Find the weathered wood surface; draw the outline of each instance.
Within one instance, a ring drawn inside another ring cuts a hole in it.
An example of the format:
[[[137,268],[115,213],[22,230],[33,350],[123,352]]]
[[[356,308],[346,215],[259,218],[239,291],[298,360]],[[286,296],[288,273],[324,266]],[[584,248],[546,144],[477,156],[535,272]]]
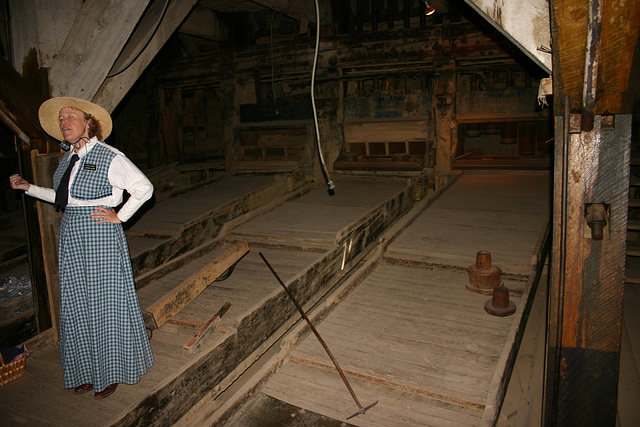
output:
[[[598,81],[593,83],[593,91],[597,96],[592,114],[616,114],[632,112],[632,103],[627,101],[627,89],[634,76],[633,60],[640,29],[640,9],[636,2],[627,2],[619,0],[600,2],[601,24],[601,31],[593,36],[593,40],[589,40],[587,35],[589,20],[589,3],[578,0],[559,0],[552,3],[551,23],[552,37],[554,41],[553,54],[553,62],[557,70],[554,74],[554,108],[557,113],[563,111],[564,95],[569,95],[571,112],[580,112],[587,109],[583,97],[587,79],[585,75],[586,62],[595,72]],[[599,52],[587,56],[586,51],[589,43],[598,44]]]
[[[511,247],[501,249],[505,259],[512,259],[514,277],[528,277],[550,214],[548,194],[549,175],[509,174],[462,177],[442,196],[429,207],[391,243],[385,256],[386,260],[367,277],[316,327],[345,372],[363,406],[378,399],[380,403],[366,413],[349,420],[350,424],[367,426],[426,425],[480,425],[487,412],[490,419],[497,411],[495,395],[501,393],[514,340],[526,304],[515,291],[510,299],[516,303],[516,314],[505,318],[491,316],[484,311],[484,303],[490,298],[467,291],[468,273],[462,269],[475,261],[476,245],[485,244],[489,233],[499,242],[512,241]],[[280,370],[265,383],[264,393],[304,409],[342,420],[358,409],[314,335],[308,335],[295,349]],[[498,220],[508,215],[526,219],[525,226],[515,227]],[[452,220],[427,221],[423,219],[445,208]],[[529,296],[517,279],[502,278],[507,287],[519,289],[523,296]],[[476,224],[478,211],[493,209],[485,225]],[[424,228],[439,231],[440,240],[425,234]],[[435,265],[424,262],[438,254],[443,254]],[[458,228],[456,224],[475,224],[472,229]],[[439,252],[432,249],[433,243],[438,243]],[[513,186],[528,189],[519,192]],[[535,231],[532,224],[539,224]]]
[[[243,241],[234,244],[207,264],[171,290],[159,298],[144,310],[151,314],[155,322],[156,327],[162,326],[168,319],[175,315],[192,302],[210,285],[224,273],[236,265],[240,260],[249,250],[248,244]]]
[[[75,17],[75,20],[64,43],[56,53],[56,61],[52,62],[49,76],[52,96],[71,96],[86,99],[91,99],[99,88],[146,8],[149,2],[145,1],[133,3],[121,0],[111,0],[106,2],[84,4]],[[96,22],[103,16],[115,16],[122,16],[117,22],[105,23],[100,27],[101,31],[96,31]],[[107,109],[113,111],[115,104]],[[120,99],[125,94],[123,90]]]
[[[40,201],[34,201],[37,207],[37,214],[43,261],[43,272],[46,277],[48,304],[51,320],[49,324],[54,329],[56,342],[58,341],[59,319],[59,302],[60,290],[58,272],[58,239],[61,214],[57,213],[53,205]],[[34,149],[31,153],[31,166],[34,171],[33,184],[49,188],[53,187],[53,176],[62,154],[45,154],[41,155]]]
[[[143,213],[127,231],[129,245],[134,273],[138,275],[149,271],[216,238],[231,222],[239,220],[242,216],[265,208],[271,203],[278,203],[304,188],[304,180],[292,176],[275,178],[271,176],[226,176],[220,180],[150,206],[148,211]]]
[[[193,222],[212,211],[220,208],[233,201],[270,184],[274,181],[272,176],[228,176],[220,180],[189,191],[177,197],[170,198],[156,204],[149,209],[128,228],[127,235],[129,240],[136,236],[151,236],[174,237],[188,224]]]
[[[188,319],[204,324],[227,300],[233,304],[219,326],[204,343],[196,355],[185,355],[182,347],[199,328],[168,323],[154,332],[151,342],[156,363],[136,386],[120,385],[114,395],[102,401],[94,401],[92,393],[78,395],[62,388],[62,374],[59,364],[59,350],[52,342],[42,347],[35,348],[27,361],[27,368],[24,376],[0,388],[0,409],[3,414],[4,421],[13,421],[19,424],[56,425],[52,420],[61,420],[60,425],[111,425],[150,395],[178,378],[203,356],[232,336],[235,330],[234,325],[263,300],[278,290],[278,283],[267,283],[263,278],[270,275],[256,255],[249,255],[240,262],[229,279],[209,286],[197,299],[197,304],[192,304],[181,312],[179,318]],[[282,251],[265,248],[266,252],[284,279],[288,280],[318,257],[318,253]],[[167,275],[158,285],[150,285],[139,291],[139,298],[142,306],[154,300],[166,289],[179,283],[211,260],[211,254],[194,261],[191,265]],[[210,374],[224,371],[224,359],[218,356],[220,366],[214,366]],[[221,253],[225,248],[220,246],[213,254]],[[206,391],[217,384],[206,385]],[[178,384],[177,388],[181,390],[185,386]],[[202,387],[201,382],[196,381],[198,387]]]
[[[502,268],[503,274],[524,277],[529,273],[534,248],[538,237],[547,220],[550,209],[550,184],[548,172],[514,173],[499,174],[468,174],[460,177],[457,183],[441,197],[395,240],[388,250],[386,256],[400,260],[435,265],[453,266],[464,270],[475,263],[477,252],[484,249],[492,253],[492,263]]]
[[[231,304],[230,302],[226,302],[215,315],[211,317],[208,322],[201,327],[196,333],[183,347],[186,354],[190,354],[195,353],[202,344],[207,337],[212,333],[220,322],[222,317],[228,310]]]
[[[548,346],[545,391],[545,423],[561,425],[612,425],[616,419],[616,401],[619,375],[624,283],[625,243],[627,231],[631,135],[631,115],[596,116],[593,131],[585,132],[573,124],[582,122],[580,115],[570,115],[556,118],[556,140],[564,143],[556,145],[556,160],[555,199],[553,217],[555,239],[551,259],[551,277],[549,298]],[[600,240],[592,239],[591,231],[585,220],[586,205],[604,202],[608,207],[608,235]]]
[[[325,187],[316,188],[303,197],[299,198],[260,216],[236,228],[232,234],[250,240],[268,242],[272,244],[295,244],[325,248],[332,246],[341,230],[355,220],[364,216],[374,207],[395,196],[406,187],[407,181],[403,179],[342,178],[336,182],[335,196],[328,196]]]
[[[296,320],[294,308],[255,251],[250,251],[241,261],[228,279],[211,284],[194,301],[154,332],[151,342],[156,363],[136,386],[121,385],[113,396],[103,401],[95,401],[90,394],[78,396],[69,390],[63,390],[57,350],[52,342],[33,349],[25,376],[0,388],[0,412],[7,415],[11,421],[41,424],[53,419],[63,419],[65,423],[83,425],[141,425],[173,423],[203,396],[216,395],[233,381],[236,367],[254,361],[256,351],[263,351],[279,337],[275,332],[283,333]],[[312,192],[284,204],[278,210],[279,215],[268,222],[280,221],[277,227],[285,238],[293,234],[287,228],[293,218],[297,217],[300,204],[314,205],[317,209],[309,209],[305,221],[322,231],[320,224],[331,230],[335,245],[329,249],[300,250],[298,245],[260,248],[302,304],[313,303],[342,277],[372,246],[384,231],[411,206],[410,192],[404,179],[390,185],[378,180],[355,179],[352,187],[348,182],[336,181],[342,197],[333,199],[330,219],[322,208],[330,200],[323,187],[321,196]],[[189,277],[226,249],[232,243],[226,243],[153,281],[138,291],[140,306],[145,307]],[[183,346],[212,315],[228,300],[231,306],[216,329],[195,355],[184,355]],[[276,243],[287,240],[270,230]]]

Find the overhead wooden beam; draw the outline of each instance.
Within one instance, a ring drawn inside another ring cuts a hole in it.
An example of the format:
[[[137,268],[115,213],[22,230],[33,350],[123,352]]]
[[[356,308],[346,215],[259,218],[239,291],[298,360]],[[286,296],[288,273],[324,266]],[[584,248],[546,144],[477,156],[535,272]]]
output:
[[[494,0],[465,0],[467,3],[525,54],[533,60],[543,70],[550,75],[552,71],[552,57],[545,49],[551,49],[551,38],[549,25],[550,19],[549,0],[514,0],[498,2]]]
[[[223,41],[228,36],[229,32],[226,24],[224,20],[220,18],[218,13],[210,9],[202,8],[197,8],[197,13],[192,13],[180,28],[179,33],[215,41]]]
[[[593,88],[596,100],[593,114],[631,114],[631,105],[623,105],[623,94],[628,91],[632,70],[635,49],[640,31],[640,9],[636,3],[623,0],[600,1],[601,9],[601,21],[599,38],[599,52],[597,56],[587,54],[589,25],[590,21],[590,2],[582,0],[552,0],[551,5],[553,18],[551,24],[553,47],[554,110],[562,112],[564,95],[569,96],[571,111],[575,113],[582,113],[584,109],[585,70],[587,69],[587,61],[591,61],[598,71],[596,84]]]
[[[316,12],[314,0],[251,0],[254,2],[297,20],[305,20],[311,22],[316,22]],[[328,24],[331,17],[329,2],[320,2],[319,6],[321,18],[323,24]]]
[[[52,96],[71,96],[90,100],[95,95],[149,3],[149,0],[132,1],[128,0],[85,1],[64,44],[57,54],[49,73],[49,79]]]
[[[112,77],[105,78],[109,73],[105,71],[99,88],[92,100],[102,106],[109,111],[113,111],[167,41],[181,24],[197,2],[197,0],[170,1],[160,24],[150,40],[148,38],[157,22],[157,18],[166,0],[155,0],[154,9],[149,11],[132,37],[132,42],[128,43],[122,56],[118,60],[111,73],[120,71],[121,65],[125,65],[139,53],[140,49],[144,48],[131,65],[122,72]],[[115,62],[115,57],[109,67]]]

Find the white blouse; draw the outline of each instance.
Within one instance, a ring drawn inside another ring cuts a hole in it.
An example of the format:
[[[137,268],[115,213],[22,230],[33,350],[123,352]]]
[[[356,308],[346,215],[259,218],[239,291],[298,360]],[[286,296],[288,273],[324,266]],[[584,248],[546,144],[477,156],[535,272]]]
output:
[[[108,172],[108,179],[113,188],[112,195],[99,199],[89,200],[75,199],[69,191],[68,206],[100,206],[116,207],[122,203],[124,190],[128,192],[130,196],[127,201],[117,213],[118,218],[123,222],[127,221],[153,194],[153,185],[141,171],[121,152],[115,148],[98,141],[96,137],[94,137],[82,147],[77,154],[81,160],[97,144],[102,144],[116,153],[110,165]],[[31,184],[26,194],[50,203],[55,203],[55,189],[42,187]],[[77,173],[80,162],[76,162],[72,169],[69,182],[71,186]]]

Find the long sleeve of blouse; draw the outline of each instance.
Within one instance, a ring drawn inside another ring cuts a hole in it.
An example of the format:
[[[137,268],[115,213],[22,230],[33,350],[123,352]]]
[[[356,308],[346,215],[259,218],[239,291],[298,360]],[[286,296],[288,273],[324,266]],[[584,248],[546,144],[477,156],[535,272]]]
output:
[[[118,218],[123,222],[127,221],[153,195],[153,185],[143,173],[122,153],[118,150],[109,146],[116,154],[109,167],[108,174],[109,183],[113,186],[112,194],[106,197],[92,200],[75,199],[70,191],[68,206],[107,206],[115,208],[122,203],[124,191],[128,192],[130,196],[127,201],[117,213]],[[31,184],[26,194],[52,204],[55,200],[55,191],[50,188],[41,187]],[[72,185],[80,163],[78,161],[71,172],[70,185]],[[89,144],[89,149],[83,153],[81,149],[78,154],[82,157],[98,142],[92,139]]]

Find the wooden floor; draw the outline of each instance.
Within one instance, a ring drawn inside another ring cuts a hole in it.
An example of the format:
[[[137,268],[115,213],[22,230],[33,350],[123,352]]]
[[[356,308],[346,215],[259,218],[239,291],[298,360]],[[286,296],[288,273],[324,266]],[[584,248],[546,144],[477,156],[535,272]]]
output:
[[[500,388],[501,373],[505,370],[506,357],[521,315],[532,269],[532,262],[548,220],[549,206],[549,178],[544,174],[465,175],[426,210],[389,245],[381,263],[316,327],[347,375],[362,406],[378,401],[377,405],[365,413],[349,420],[352,425],[373,426],[421,425],[446,426],[473,426],[498,415],[490,405]],[[277,373],[268,380],[262,392],[295,406],[339,420],[345,419],[359,408],[338,375],[331,361],[315,336],[310,335],[297,346]],[[518,311],[512,317],[498,317],[487,314],[483,307],[489,297],[467,290],[468,276],[466,269],[474,262],[478,250],[491,250],[494,264],[505,269],[504,285],[512,290],[511,301],[515,302]]]
[[[262,251],[285,282],[304,272],[320,258],[325,251],[321,246],[329,246],[346,226],[359,220],[363,214],[379,205],[406,187],[406,180],[371,180],[354,178],[341,180],[339,194],[329,199],[324,189],[316,189],[267,213],[263,218],[258,217],[246,224],[247,230],[266,230],[269,239],[276,241],[298,240],[292,248],[285,245],[264,247],[252,246],[250,251],[235,268],[230,278],[211,285],[191,304],[159,329],[154,331],[151,343],[156,363],[137,385],[120,385],[116,393],[105,400],[95,401],[92,394],[74,395],[73,391],[63,389],[57,347],[48,333],[34,340],[24,376],[0,388],[0,411],[3,415],[1,423],[48,425],[110,425],[130,415],[131,410],[158,390],[167,387],[204,358],[220,344],[234,335],[238,326],[246,316],[282,290],[257,254]],[[235,232],[232,239],[200,257],[156,280],[138,291],[140,304],[144,309],[231,245],[233,240],[244,238],[241,228]],[[182,347],[227,301],[231,306],[215,332],[195,354],[186,355]],[[174,206],[175,212],[165,212],[160,217],[179,217],[187,205],[174,200],[162,207]],[[246,185],[246,180],[236,180],[246,192],[255,187]],[[312,246],[299,250],[306,240],[312,241]],[[212,203],[213,196],[208,193],[206,203]],[[269,226],[256,226],[262,221],[268,222]],[[199,213],[189,216],[185,221],[194,219]],[[175,229],[179,226],[172,225],[164,228]]]
[[[317,327],[346,374],[362,406],[378,401],[367,413],[348,420],[351,425],[397,426],[402,425],[481,425],[483,418],[499,415],[492,409],[525,300],[538,301],[531,310],[536,321],[528,323],[529,340],[523,340],[523,358],[519,356],[498,422],[503,426],[538,426],[535,407],[539,402],[536,373],[540,366],[540,334],[544,335],[543,286],[533,295],[528,291],[537,248],[550,210],[548,173],[466,174],[395,235],[372,269],[358,279]],[[156,363],[137,385],[121,385],[110,398],[95,402],[91,393],[79,396],[63,389],[57,346],[44,336],[34,343],[25,376],[0,387],[0,423],[46,425],[111,425],[126,418],[142,402],[172,388],[177,378],[192,375],[193,368],[234,336],[249,314],[258,312],[265,302],[280,296],[282,290],[257,254],[261,251],[286,283],[300,277],[333,249],[336,241],[355,223],[406,188],[406,180],[339,177],[336,181],[336,196],[328,197],[324,185],[268,210],[228,231],[225,243],[155,280],[137,292],[143,309],[239,239],[250,242],[250,250],[227,280],[213,283],[195,301],[155,332],[151,341]],[[306,335],[260,391],[302,409],[343,421],[358,408],[314,335]],[[636,287],[625,296],[625,333],[622,351],[620,397],[620,427],[637,426],[638,371],[639,349],[637,331],[626,324],[638,321],[639,293]],[[479,250],[491,250],[493,263],[504,269],[504,280],[518,309],[512,317],[500,318],[488,315],[483,309],[488,297],[465,290],[468,269]],[[148,211],[154,221],[139,219],[133,236],[143,236],[157,219],[185,216],[185,209],[204,208],[185,219],[185,223],[197,221],[225,201],[202,189],[200,198],[171,200],[166,212]],[[187,356],[181,348],[226,301],[232,305],[217,329],[198,352]],[[232,201],[264,185],[264,181],[239,180],[236,187],[218,183]],[[164,221],[168,233],[180,232],[180,220]],[[215,394],[220,384],[209,384],[200,395]],[[244,427],[241,413],[226,424]],[[216,422],[193,424],[186,416],[178,425],[212,425]],[[159,419],[153,425],[173,424]],[[143,239],[138,250],[145,251]]]

